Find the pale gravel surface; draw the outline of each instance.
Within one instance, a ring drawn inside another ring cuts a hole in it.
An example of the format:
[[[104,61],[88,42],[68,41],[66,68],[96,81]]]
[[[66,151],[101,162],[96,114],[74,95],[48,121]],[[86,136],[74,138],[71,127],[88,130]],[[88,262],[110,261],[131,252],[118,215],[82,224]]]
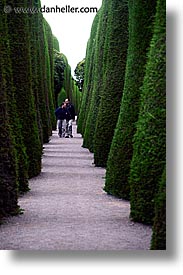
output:
[[[58,138],[56,130],[53,134],[50,143],[45,145],[42,172],[38,177],[30,180],[31,191],[19,199],[19,204],[24,210],[24,214],[14,217],[8,218],[0,228],[0,250],[56,250],[108,250],[113,251],[118,250],[148,250],[149,248],[152,232],[150,227],[129,220],[129,215],[130,207],[129,202],[107,195],[103,190],[104,183],[105,169],[93,166],[93,155],[86,149],[82,147],[82,139],[80,135],[76,133],[76,127],[74,124],[74,139]]]

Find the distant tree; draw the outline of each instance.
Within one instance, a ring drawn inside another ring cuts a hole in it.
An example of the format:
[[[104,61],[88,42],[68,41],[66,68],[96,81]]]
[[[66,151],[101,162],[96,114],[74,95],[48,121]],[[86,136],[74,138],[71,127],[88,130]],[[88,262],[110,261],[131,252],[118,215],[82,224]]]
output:
[[[60,106],[60,105],[64,100],[65,102],[66,96],[67,98],[66,92],[64,88],[65,87],[62,87],[60,93],[58,95],[58,106]]]
[[[63,86],[64,80],[64,71],[66,67],[66,64],[64,55],[60,53],[56,50],[54,50],[54,89],[56,105],[58,106],[58,100],[57,102],[58,96]]]
[[[82,60],[82,61],[78,63],[76,68],[74,72],[76,77],[76,84],[78,87],[80,91],[82,91],[84,82],[84,75],[85,63],[85,59]]]

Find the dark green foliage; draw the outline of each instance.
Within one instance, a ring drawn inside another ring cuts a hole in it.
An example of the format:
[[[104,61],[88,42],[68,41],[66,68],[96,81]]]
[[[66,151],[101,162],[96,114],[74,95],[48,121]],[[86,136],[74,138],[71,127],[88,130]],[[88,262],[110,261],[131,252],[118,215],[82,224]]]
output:
[[[72,81],[71,73],[71,69],[70,64],[69,66],[67,59],[66,61],[66,67],[64,73],[64,80],[63,87],[64,87],[68,98],[70,98],[72,102]]]
[[[141,98],[141,104],[139,118],[137,124],[137,131],[134,137],[133,156],[131,164],[130,179],[131,195],[130,193],[131,205],[131,217],[136,221],[152,224],[154,216],[154,200],[158,187],[158,183],[161,177],[165,165],[166,151],[166,72],[166,4],[164,0],[159,0],[157,8],[153,38],[151,42],[150,49],[148,56],[148,60],[146,68],[146,72],[142,89]]]
[[[56,50],[54,50],[54,90],[56,105],[57,106],[67,98],[71,98],[70,99],[72,102],[73,94],[73,79],[71,73],[71,68],[66,57],[63,53],[60,53]]]
[[[34,95],[35,103],[36,107],[37,123],[39,128],[39,132],[40,140],[44,143],[48,142],[53,128],[55,127],[55,120],[54,111],[55,107],[54,88],[54,84],[53,71],[54,67],[53,58],[53,39],[51,30],[47,22],[43,17],[41,13],[29,14],[29,20],[31,45],[30,47],[32,71],[32,88]],[[34,7],[40,7],[40,1],[32,0],[30,4]]]
[[[52,123],[51,122],[49,104],[49,76],[50,71],[48,59],[49,58],[48,51],[48,47],[46,39],[45,28],[43,21],[43,19],[42,14],[38,14],[37,23],[36,34],[38,41],[37,50],[38,48],[38,58],[39,74],[38,72],[40,84],[39,99],[39,108],[41,116],[42,125],[43,137],[43,143],[47,143],[51,134]]]
[[[86,54],[85,69],[84,73],[85,77],[84,86],[82,96],[82,100],[79,114],[77,131],[83,135],[85,130],[85,126],[88,112],[89,110],[91,95],[93,89],[94,81],[93,83],[94,65],[95,67],[94,60],[95,48],[97,31],[99,19],[99,14],[97,13],[94,19],[92,26],[90,37],[89,41],[88,39]]]
[[[31,30],[30,35],[30,51],[32,72],[32,90],[33,90],[36,109],[36,114],[37,122],[39,133],[40,140],[42,144],[45,140],[45,127],[43,131],[44,118],[46,113],[46,117],[47,117],[44,98],[43,93],[43,82],[42,78],[41,55],[40,40],[39,33],[41,32],[40,27],[41,23],[40,18],[40,14],[38,13],[34,13],[36,14],[30,14],[29,17],[29,29]],[[30,7],[39,7],[39,1],[31,0],[30,3]]]
[[[104,48],[104,57],[103,62],[107,63],[106,64],[105,73],[103,80],[103,86],[100,95],[101,96],[98,114],[97,116],[94,140],[94,161],[96,166],[100,166],[105,167],[107,163],[107,160],[111,144],[119,113],[122,94],[123,89],[124,85],[126,62],[128,42],[128,5],[126,0],[121,1],[115,0],[108,1],[108,19],[106,33],[106,38]]]
[[[76,83],[80,91],[82,91],[84,82],[84,77],[85,63],[85,59],[82,60],[82,61],[78,63],[76,68],[74,72],[76,77]]]
[[[100,94],[102,90],[103,81],[106,64],[107,63],[103,61],[104,52],[103,50],[105,42],[106,32],[107,23],[108,15],[107,17],[108,11],[108,6],[106,1],[105,1],[102,6],[99,12],[99,20],[97,32],[96,37],[96,44],[94,56],[94,64],[95,64],[93,76],[93,87],[89,109],[84,134],[83,146],[88,148],[92,153],[93,151],[93,142],[94,138],[96,121],[99,107],[100,99]]]
[[[1,47],[1,64],[3,68],[3,75],[2,77],[6,84],[6,89],[5,87],[7,99],[7,109],[9,117],[9,123],[10,123],[14,141],[14,148],[16,152],[17,172],[17,176],[18,192],[25,192],[29,190],[28,185],[28,175],[27,171],[28,167],[27,156],[25,147],[23,141],[21,128],[22,128],[20,121],[17,115],[17,109],[15,99],[15,89],[13,84],[12,71],[12,67],[10,58],[9,39],[7,24],[7,19],[5,13],[2,17],[1,28],[2,26],[1,33],[3,38],[3,32],[7,33],[5,34],[5,40],[1,39],[2,42]]]
[[[62,88],[59,94],[58,93],[58,98],[57,103],[58,101],[58,105],[59,107],[61,103],[64,102],[67,97],[64,87],[62,87]]]
[[[165,250],[166,248],[166,170],[165,168],[159,185],[159,189],[157,195],[155,199],[155,217],[153,227],[153,233],[151,243],[151,249],[154,250]]]
[[[45,48],[45,52],[46,52],[45,56],[46,70],[45,75],[46,73],[47,88],[47,92],[46,90],[47,96],[47,111],[49,115],[48,117],[50,122],[49,126],[50,126],[48,134],[51,135],[52,131],[52,129],[55,129],[56,122],[55,119],[54,111],[56,106],[55,102],[54,91],[54,74],[53,67],[54,69],[53,52],[53,37],[51,29],[49,25],[44,18],[43,23],[44,38]]]
[[[17,204],[18,202],[18,192],[17,171],[17,158],[16,151],[14,145],[13,135],[12,130],[10,126],[10,121],[8,120],[7,107],[7,100],[4,88],[6,84],[1,82],[0,85],[1,92],[0,95],[0,149],[0,218],[1,220],[4,216],[16,214],[19,208]],[[2,69],[0,64],[0,74]]]
[[[32,77],[30,51],[30,35],[28,27],[28,14],[16,14],[12,13],[8,15],[8,25],[10,36],[10,56],[12,61],[12,65],[13,81],[15,89],[15,98],[17,107],[17,111],[22,127],[22,131],[23,139],[28,157],[29,165],[28,173],[29,177],[32,177],[39,174],[41,170],[41,160],[42,150],[39,135],[36,116],[35,105],[32,88]],[[15,6],[20,6],[25,7],[28,1],[16,1],[10,0],[8,4]]]
[[[147,53],[152,35],[153,29],[152,24],[155,12],[155,0],[149,0],[145,1],[139,0],[135,1],[129,0],[129,40],[127,62],[124,88],[119,117],[115,132],[111,146],[107,164],[105,191],[118,197],[129,199],[130,195],[130,189],[128,179],[130,171],[130,167],[133,151],[133,137],[136,130],[135,123],[138,119],[139,109],[140,87],[142,86],[145,72],[145,65],[147,61]]]
[[[54,50],[54,90],[56,105],[57,106],[59,105],[57,99],[58,101],[58,96],[61,91],[62,88],[64,84],[64,78],[65,80],[64,73],[67,64],[66,57],[61,53],[60,53],[56,50]]]
[[[41,13],[14,13],[13,11],[9,14],[1,11],[0,24],[1,41],[0,39],[0,77],[0,107],[0,182],[0,218],[7,215],[19,214],[19,207],[17,204],[18,193],[28,191],[28,177],[32,177],[38,175],[41,169],[42,143],[48,141],[52,129],[55,125],[53,90],[53,38],[51,30]],[[9,5],[12,7],[25,7],[30,6],[39,8],[41,6],[40,1],[34,0],[29,1],[25,0],[19,1],[10,0],[8,3],[3,0],[3,7]]]
[[[60,50],[58,39],[53,35],[53,48],[59,52]]]
[[[17,199],[18,189],[18,184],[17,180],[18,174],[17,167],[18,161],[17,157],[17,153],[15,149],[15,141],[13,135],[13,127],[10,126],[10,118],[8,112],[9,108],[8,103],[8,98],[7,94],[9,90],[13,92],[13,88],[11,80],[12,76],[11,64],[9,59],[7,59],[8,55],[8,38],[7,19],[6,14],[1,14],[0,21],[0,31],[1,35],[0,44],[0,98],[0,219],[7,215],[13,214],[18,211]],[[6,5],[6,1],[3,1],[3,4]]]
[[[82,94],[78,87],[78,85],[77,85],[75,80],[73,80],[72,83],[73,87],[72,88],[72,102],[75,108],[75,112],[77,116],[80,108],[80,106],[81,98]]]

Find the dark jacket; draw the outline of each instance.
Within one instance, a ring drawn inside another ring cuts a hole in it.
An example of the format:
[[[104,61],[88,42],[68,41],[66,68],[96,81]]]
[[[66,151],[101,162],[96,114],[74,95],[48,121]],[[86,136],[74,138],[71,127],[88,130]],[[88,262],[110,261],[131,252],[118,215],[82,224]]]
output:
[[[73,104],[69,103],[69,105],[68,103],[66,109],[70,117],[69,119],[75,119],[75,110]]]
[[[66,119],[66,109],[64,108],[58,107],[55,112],[55,113],[57,120],[62,120]]]

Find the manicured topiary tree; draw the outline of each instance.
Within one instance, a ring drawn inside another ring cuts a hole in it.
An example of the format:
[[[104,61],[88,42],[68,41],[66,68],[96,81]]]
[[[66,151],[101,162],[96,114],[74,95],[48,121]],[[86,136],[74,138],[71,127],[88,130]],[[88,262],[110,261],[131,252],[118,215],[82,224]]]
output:
[[[85,126],[88,112],[90,104],[91,93],[92,93],[94,83],[93,80],[94,68],[95,64],[94,63],[94,59],[95,47],[97,30],[98,26],[99,16],[100,15],[96,14],[92,25],[90,37],[87,44],[86,57],[85,65],[85,69],[84,73],[85,77],[84,85],[82,95],[82,100],[79,114],[77,131],[83,135],[85,130]]]
[[[122,94],[124,85],[126,62],[128,42],[128,0],[120,1],[116,0],[114,1],[110,0],[112,1],[108,1],[108,19],[106,33],[106,38],[104,48],[104,62],[106,62],[105,77],[104,75],[102,91],[100,95],[101,97],[96,123],[95,133],[94,138],[94,161],[96,166],[100,166],[105,167],[107,163],[107,160],[111,144],[119,113]]]
[[[30,53],[30,40],[29,23],[28,14],[15,14],[12,10],[12,13],[7,15],[8,19],[8,26],[10,37],[9,35],[10,43],[10,57],[12,61],[12,67],[13,81],[15,89],[15,98],[17,107],[17,111],[20,122],[22,126],[22,131],[23,141],[25,145],[29,163],[28,174],[30,178],[39,174],[41,170],[41,161],[42,151],[38,128],[36,114],[36,110],[32,88],[32,73]],[[11,0],[7,3],[13,7],[16,6],[27,7],[27,1],[17,1]]]
[[[129,4],[129,38],[127,62],[124,88],[120,111],[119,117],[117,125],[111,146],[107,164],[105,191],[118,197],[129,199],[130,195],[130,189],[128,181],[133,150],[133,137],[136,130],[135,122],[136,122],[138,118],[139,108],[140,88],[142,85],[145,72],[145,65],[147,61],[147,53],[152,35],[153,30],[152,25],[155,12],[155,0],[148,0],[146,1],[138,0],[134,2],[130,0],[128,6]]]
[[[93,151],[93,143],[95,131],[96,123],[100,100],[100,94],[102,90],[103,84],[104,75],[106,64],[106,60],[105,63],[103,59],[104,53],[104,49],[106,34],[106,30],[108,18],[107,13],[108,15],[108,6],[106,1],[104,1],[102,6],[99,12],[99,20],[97,32],[96,37],[96,43],[94,55],[94,64],[95,64],[94,68],[93,79],[93,88],[91,96],[91,100],[88,113],[84,134],[83,146],[88,148],[92,153]]]
[[[0,169],[0,220],[5,216],[10,215],[17,214],[19,209],[18,204],[18,192],[17,169],[17,157],[12,130],[10,126],[10,120],[8,119],[7,106],[7,99],[4,84],[4,79],[0,84],[0,91],[1,89],[0,98],[1,102],[0,115]],[[0,74],[2,69],[0,64]]]
[[[7,17],[5,13],[2,13],[0,19],[0,31],[1,35],[0,44],[0,82],[0,220],[7,215],[13,214],[17,212],[19,208],[17,203],[18,191],[18,183],[17,179],[18,175],[17,167],[18,163],[17,154],[15,147],[15,140],[13,134],[14,125],[11,125],[9,115],[8,111],[9,111],[8,97],[7,92],[12,91],[12,96],[14,88],[11,80],[12,76],[12,72],[11,65],[9,58],[8,43],[9,43],[8,36]],[[8,4],[3,0],[2,2],[5,7]],[[13,101],[13,95],[12,98]]]
[[[29,34],[30,36],[30,50],[32,77],[32,90],[33,92],[36,109],[36,114],[37,122],[41,144],[43,144],[43,143],[45,139],[45,132],[43,135],[43,122],[42,120],[45,115],[43,115],[43,110],[42,106],[45,102],[42,95],[43,94],[42,71],[40,61],[40,56],[41,52],[39,39],[40,27],[39,20],[40,16],[39,12],[34,14],[30,13],[29,16],[29,29],[31,30]],[[30,7],[39,8],[40,6],[40,2],[35,0],[30,0],[29,3]],[[45,111],[46,116],[47,116],[46,112],[46,108]]]
[[[66,65],[66,67],[64,73],[64,83],[63,85],[65,89],[67,96],[68,97],[69,97],[71,101],[72,99],[72,83],[71,85],[72,81],[71,72],[71,68],[67,60]]]
[[[65,79],[64,73],[66,65],[66,57],[61,53],[60,53],[56,50],[54,50],[54,91],[56,106],[58,106],[59,105],[58,100],[58,96],[60,92],[63,87],[64,81],[64,77]]]
[[[47,84],[46,99],[47,97],[47,111],[49,115],[48,117],[50,121],[49,128],[49,133],[48,131],[49,137],[52,133],[52,129],[55,129],[56,122],[55,119],[54,111],[56,106],[55,102],[54,93],[54,84],[53,59],[53,43],[52,38],[53,40],[51,29],[49,25],[45,19],[44,18],[43,23],[44,40],[45,48],[45,65],[46,63],[45,72]]]
[[[66,92],[63,86],[59,94],[58,95],[58,106],[60,106],[60,105],[64,100],[65,102],[65,100],[67,97]]]
[[[73,78],[72,83],[72,104],[74,105],[75,109],[76,116],[78,114],[80,106],[81,92],[79,89],[79,88],[75,80]]]
[[[151,249],[154,250],[165,250],[166,248],[166,170],[165,168],[161,179],[161,180],[159,184],[159,187],[157,195],[155,199],[155,217],[153,225],[153,233],[151,243]]]
[[[15,99],[15,88],[13,84],[12,70],[12,66],[10,58],[9,39],[10,33],[8,33],[7,18],[6,14],[4,12],[1,17],[1,33],[2,37],[1,42],[1,53],[2,77],[1,81],[4,82],[4,88],[6,93],[7,101],[7,110],[9,118],[9,124],[10,124],[14,142],[14,148],[16,152],[17,177],[17,187],[18,192],[25,192],[29,190],[28,185],[28,173],[27,171],[28,167],[27,156],[22,136],[22,127],[19,119],[17,113],[17,109]],[[4,8],[6,5],[4,1]]]
[[[31,40],[31,44],[30,48],[31,52],[32,77],[33,79],[32,83],[37,113],[37,121],[42,142],[45,143],[49,141],[49,138],[52,133],[52,129],[56,126],[54,112],[55,106],[54,89],[53,66],[53,40],[52,33],[50,27],[46,21],[41,13],[29,14],[30,27],[31,31],[30,34]],[[31,3],[33,7],[40,7],[40,1],[32,0]]]
[[[158,183],[164,170],[166,155],[166,76],[166,4],[164,0],[158,0],[157,10],[155,20],[155,24],[153,38],[150,45],[150,50],[148,56],[148,61],[146,67],[146,72],[142,88],[140,112],[137,124],[137,131],[134,137],[134,148],[129,181],[131,191],[130,195],[131,209],[131,218],[136,221],[152,224],[154,217],[154,202],[156,194],[158,190]]]
[[[60,51],[59,42],[57,38],[53,35],[53,48],[59,52]]]

